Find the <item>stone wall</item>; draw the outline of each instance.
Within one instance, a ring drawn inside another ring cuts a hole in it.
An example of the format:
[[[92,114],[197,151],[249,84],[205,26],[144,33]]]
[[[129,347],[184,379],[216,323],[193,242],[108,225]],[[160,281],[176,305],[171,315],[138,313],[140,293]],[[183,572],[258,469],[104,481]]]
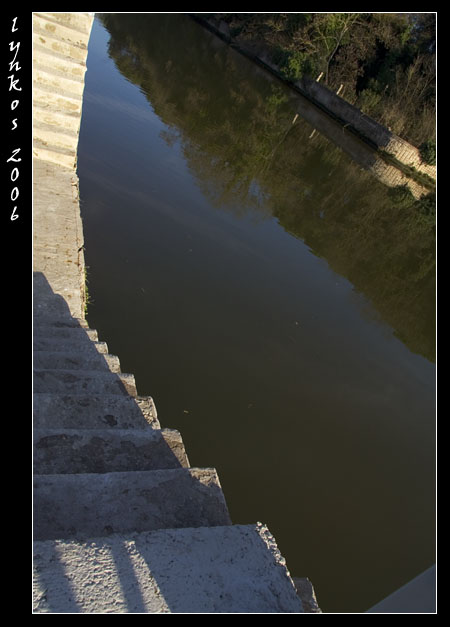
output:
[[[78,177],[76,171],[78,141],[82,107],[88,43],[94,18],[90,13],[36,13],[32,14],[33,42],[32,55],[33,69],[33,269],[44,274],[54,293],[61,295],[67,302],[71,312],[76,318],[85,318],[85,275],[83,227],[80,214]]]
[[[429,165],[422,162],[419,150],[408,142],[396,135],[333,92],[325,86],[316,81],[306,78],[294,83],[302,92],[328,110],[345,124],[349,124],[360,134],[371,142],[377,147],[396,159],[403,164],[431,177],[436,179],[436,166]]]
[[[307,78],[303,78],[296,82],[286,81],[295,89],[326,113],[331,116],[351,132],[352,131],[374,148],[380,150],[381,154],[395,159],[403,166],[410,167],[434,180],[436,179],[436,167],[422,162],[419,150],[414,146],[368,116],[335,93],[317,81]],[[250,42],[235,41],[232,37],[228,26],[225,22],[210,16],[206,18],[197,14],[191,14],[192,18],[210,30],[234,48],[283,80],[279,67],[275,65],[261,45],[254,45]]]

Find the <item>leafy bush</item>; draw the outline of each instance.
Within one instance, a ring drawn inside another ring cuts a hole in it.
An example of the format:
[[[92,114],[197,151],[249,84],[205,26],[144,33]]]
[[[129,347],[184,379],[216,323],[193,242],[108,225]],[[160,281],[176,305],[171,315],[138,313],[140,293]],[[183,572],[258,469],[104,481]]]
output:
[[[428,224],[435,224],[436,218],[436,197],[435,192],[431,192],[419,200],[415,204],[416,209]]]
[[[357,106],[364,112],[369,115],[373,115],[376,111],[382,99],[382,95],[370,88],[368,88],[362,91],[357,102]]]
[[[424,163],[431,165],[436,165],[436,144],[434,140],[429,140],[422,143],[419,148],[421,158]]]
[[[388,190],[388,195],[391,199],[394,204],[398,206],[405,207],[412,206],[415,200],[408,186],[405,184],[403,185],[396,186]]]
[[[293,81],[298,80],[305,75],[311,75],[315,72],[313,66],[310,56],[303,52],[294,50],[287,50],[279,48],[275,51],[274,58],[274,62],[279,66],[280,70],[285,78]]]

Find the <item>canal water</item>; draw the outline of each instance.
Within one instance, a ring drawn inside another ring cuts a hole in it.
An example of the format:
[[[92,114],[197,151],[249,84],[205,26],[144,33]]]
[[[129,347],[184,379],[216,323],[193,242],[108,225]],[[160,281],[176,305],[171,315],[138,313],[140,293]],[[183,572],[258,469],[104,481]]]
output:
[[[435,233],[428,215],[415,209],[403,191],[387,186],[299,115],[301,98],[183,14],[107,14],[95,19],[89,49],[78,161],[89,295],[88,322],[121,360],[122,371],[135,374],[139,395],[153,395],[162,427],[180,429],[192,466],[217,468],[234,524],[265,522],[271,530],[293,576],[311,578],[323,612],[363,612],[435,562]]]

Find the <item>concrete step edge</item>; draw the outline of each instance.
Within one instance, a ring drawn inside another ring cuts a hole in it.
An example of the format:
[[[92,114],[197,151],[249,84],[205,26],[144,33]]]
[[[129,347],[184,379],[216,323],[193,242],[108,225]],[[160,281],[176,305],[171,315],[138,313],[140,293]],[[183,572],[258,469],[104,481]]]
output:
[[[84,54],[74,57],[67,54],[67,52],[61,52],[50,47],[48,43],[44,43],[39,39],[39,35],[33,35],[33,47],[32,45],[33,60],[40,56],[44,55],[49,58],[49,63],[53,59],[58,62],[67,62],[68,67],[77,69],[76,66],[85,70],[86,72],[86,52],[83,51]]]
[[[65,352],[69,351],[77,352],[81,351],[79,342],[68,342],[66,338],[35,337],[33,343],[33,351],[60,352]],[[86,351],[89,351],[91,347],[101,354],[109,354],[109,351],[107,343],[98,341],[91,340],[91,346],[86,347]]]
[[[62,159],[68,163],[76,163],[77,155],[78,140],[68,139],[66,136],[58,134],[51,138],[46,134],[35,132],[33,142],[33,154],[39,158],[46,158],[52,161],[56,159],[56,162],[60,163]]]
[[[34,391],[39,392],[60,393],[74,391],[86,392],[97,390],[100,392],[108,392],[114,394],[137,396],[137,392],[135,379],[133,374],[127,373],[115,373],[97,370],[79,370],[47,369],[33,368],[33,387]]]
[[[55,312],[55,309],[50,309],[48,305],[40,305],[35,302],[35,308],[33,314],[33,327],[74,328],[78,328],[89,329],[88,323],[86,319],[73,317],[67,310],[67,305],[62,303],[60,304],[60,310]],[[59,305],[55,300],[55,304]]]
[[[61,156],[69,157],[76,161],[78,145],[78,137],[71,137],[65,133],[61,133],[58,129],[46,130],[38,127],[33,130],[33,150],[38,157],[39,151],[50,151]]]
[[[56,163],[62,165],[70,163],[75,163],[77,158],[77,149],[75,145],[71,147],[61,146],[53,144],[50,144],[43,139],[35,136],[33,139],[33,155],[38,158],[46,158],[42,156],[46,154],[50,155],[56,159]]]
[[[59,88],[57,94],[52,87],[44,83],[34,80],[33,81],[33,102],[44,104],[52,103],[55,100],[63,106],[65,102],[65,105],[70,106],[69,111],[77,112],[81,106],[82,102],[82,94],[72,92]]]
[[[34,337],[53,337],[51,338],[61,337],[72,338],[74,341],[78,336],[86,340],[91,340],[98,341],[98,334],[97,329],[76,327],[62,327],[58,328],[51,324],[42,324],[36,323],[33,328],[34,332]]]
[[[62,128],[69,129],[73,132],[78,134],[80,127],[80,115],[77,113],[66,112],[66,113],[55,110],[53,111],[46,106],[41,106],[36,102],[33,108],[33,125],[40,124],[44,124],[58,128]]]
[[[34,428],[34,470],[38,474],[98,473],[171,469],[183,467],[188,469],[189,463],[181,436],[178,431],[146,428],[113,429],[106,426],[100,429]]]
[[[56,67],[50,67],[39,61],[35,61],[33,64],[33,79],[36,83],[48,85],[58,89],[63,89],[69,93],[82,94],[85,86],[84,76],[78,75],[68,75],[66,71],[61,70]]]
[[[33,157],[37,158],[41,160],[56,164],[62,168],[72,169],[76,166],[77,156],[74,151],[70,151],[53,146],[45,146],[38,140],[33,140]]]
[[[47,67],[56,68],[56,69],[61,68],[60,71],[64,71],[64,67],[67,74],[83,78],[86,72],[86,65],[84,61],[72,58],[52,50],[39,43],[35,40],[32,52],[33,67],[37,64],[42,64]]]
[[[35,107],[33,111],[33,126],[45,125],[54,130],[58,130],[63,128],[77,134],[79,138],[80,124],[80,117],[78,114],[74,116],[70,114],[61,114],[58,112],[43,108],[39,108]]]
[[[73,427],[69,428],[63,426],[53,427],[44,427],[36,426],[33,431],[34,437],[40,437],[43,435],[51,435],[59,433],[70,435],[78,434],[93,437],[97,435],[102,435],[105,437],[115,437],[113,438],[128,437],[131,435],[155,437],[165,437],[182,443],[182,437],[181,433],[178,429],[168,428],[148,429],[148,426],[141,427],[123,428],[112,429],[108,426],[101,428],[91,428],[93,429]]]
[[[63,125],[51,124],[38,120],[33,120],[33,136],[39,136],[39,134],[48,133],[54,138],[56,134],[67,138],[78,143],[79,134],[78,131],[68,128],[64,127]]]
[[[100,429],[105,427],[118,429],[139,428],[161,428],[157,415],[157,410],[152,397],[111,395],[112,394],[85,393],[84,394],[64,393],[59,394],[33,392],[33,423],[35,427],[48,428],[78,428],[89,429],[96,428]]]
[[[66,57],[72,61],[76,60],[81,63],[85,63],[87,56],[87,47],[82,47],[70,42],[66,42],[50,36],[36,27],[33,31],[32,37],[33,47],[37,52],[40,48],[44,48],[54,53],[58,54],[62,58]]]
[[[34,12],[35,15],[51,23],[59,24],[85,35],[91,33],[92,19],[87,13],[62,13]]]
[[[33,17],[33,34],[43,38],[44,37],[52,41],[65,44],[72,47],[83,51],[87,51],[87,46],[90,34],[81,32],[66,26],[51,22],[34,14]]]
[[[35,368],[44,369],[60,369],[93,370],[108,371],[118,375],[121,371],[119,357],[114,355],[101,353],[95,350],[88,351],[51,351],[37,350],[33,351],[33,364]]]
[[[74,538],[81,539],[91,536],[166,528],[210,526],[232,524],[216,470],[212,468],[175,468],[177,469],[124,472],[34,475],[34,530],[36,539]]]
[[[185,613],[262,613],[285,614],[304,613],[304,607],[296,592],[284,558],[267,526],[258,523],[249,525],[236,525],[150,531],[128,534],[116,534],[105,537],[90,537],[83,542],[71,540],[37,541],[34,546],[35,579],[33,597],[33,611],[39,613],[144,613],[148,614]],[[87,582],[96,584],[87,588]]]
[[[54,120],[54,123],[48,122],[51,125],[56,126],[64,122],[61,116],[72,116],[72,119],[69,123],[73,131],[79,132],[79,124],[76,128],[74,123],[75,119],[80,120],[82,105],[81,100],[79,103],[73,102],[52,102],[46,99],[45,94],[41,97],[40,95],[38,99],[34,98],[34,107],[39,107],[39,112],[37,116],[33,118],[33,124],[40,119]],[[59,118],[54,117],[55,115],[60,116]]]
[[[33,149],[36,156],[39,156],[40,151],[52,152],[54,154],[70,156],[70,160],[76,160],[78,145],[78,135],[74,136],[70,136],[69,134],[62,132],[57,128],[46,129],[38,125],[33,128]]]

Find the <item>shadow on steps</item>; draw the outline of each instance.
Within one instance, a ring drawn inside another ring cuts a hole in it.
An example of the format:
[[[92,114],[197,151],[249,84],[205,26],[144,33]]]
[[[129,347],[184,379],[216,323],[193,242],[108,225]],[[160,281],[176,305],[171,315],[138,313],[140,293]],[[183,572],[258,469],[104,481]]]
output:
[[[86,321],[73,318],[64,298],[54,292],[43,274],[35,271],[33,302],[33,393],[33,409],[35,442],[34,457],[34,470],[39,474],[88,473],[133,470],[145,470],[190,467],[180,434],[174,429],[160,429],[152,397],[138,397],[133,375],[121,374],[118,358],[107,353],[107,344],[98,341],[97,332],[88,328]]]
[[[216,470],[190,468],[178,431],[160,429],[151,399],[138,397],[132,378],[111,370],[106,347],[84,321],[72,318],[64,298],[54,293],[43,273],[35,273],[34,280],[34,541],[34,611],[40,613],[219,613],[304,612],[275,542],[267,528],[260,525],[232,525]]]

